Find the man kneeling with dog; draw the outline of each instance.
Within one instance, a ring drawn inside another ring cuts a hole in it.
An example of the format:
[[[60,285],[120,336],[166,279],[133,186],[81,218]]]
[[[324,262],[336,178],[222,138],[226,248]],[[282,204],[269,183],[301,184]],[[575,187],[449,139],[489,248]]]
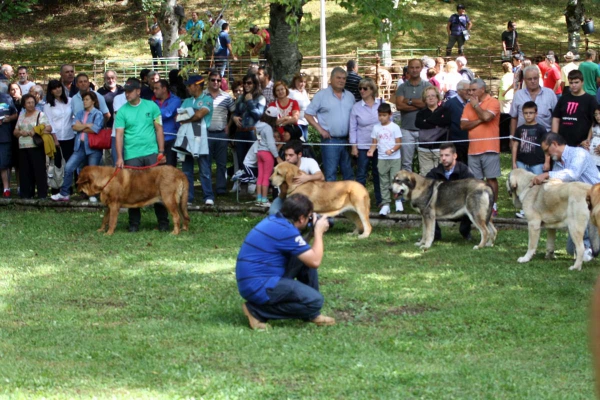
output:
[[[324,299],[319,290],[317,269],[321,263],[324,251],[323,235],[329,228],[329,223],[326,217],[317,218],[317,214],[313,213],[313,203],[303,194],[293,194],[285,200],[280,212],[261,221],[246,237],[238,255],[236,266],[236,278],[240,295],[247,301],[242,307],[252,329],[267,329],[266,322],[272,319],[300,319],[322,326],[335,324],[335,319],[320,314]],[[312,248],[299,232],[308,226],[309,222],[313,224],[314,238]]]

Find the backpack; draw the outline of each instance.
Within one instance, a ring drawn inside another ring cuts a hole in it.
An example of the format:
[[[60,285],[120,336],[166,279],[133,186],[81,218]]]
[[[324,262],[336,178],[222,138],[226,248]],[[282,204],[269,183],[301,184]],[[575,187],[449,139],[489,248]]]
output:
[[[218,35],[215,42],[214,51],[212,51],[216,54],[222,50],[222,48],[219,36]]]
[[[475,78],[473,71],[466,67],[459,71],[459,72],[461,75],[466,74],[468,78],[469,81],[473,81]]]

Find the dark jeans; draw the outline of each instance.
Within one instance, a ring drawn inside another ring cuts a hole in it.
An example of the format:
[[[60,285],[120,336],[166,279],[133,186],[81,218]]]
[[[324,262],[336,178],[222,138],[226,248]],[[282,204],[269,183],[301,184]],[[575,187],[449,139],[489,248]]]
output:
[[[178,153],[172,150],[172,148],[175,142],[175,139],[167,141],[164,142],[164,154],[166,158],[166,164],[175,167],[177,167],[177,155]]]
[[[151,54],[153,59],[157,58],[161,58],[163,57],[162,48],[162,41],[158,41],[155,45],[150,45]],[[153,66],[158,66],[158,62],[157,61],[153,61]]]
[[[471,230],[471,222],[468,216],[463,216],[460,220],[459,231],[462,237],[466,239],[469,237]],[[434,239],[437,240],[441,240],[442,235],[441,234],[441,230],[439,225],[437,221],[436,222],[435,226]]]
[[[373,180],[376,203],[378,205],[382,203],[382,198],[381,194],[380,185],[379,175],[377,167],[378,159],[378,154],[377,149],[372,157],[367,157],[368,150],[363,150],[359,149],[357,164],[356,177],[356,181],[360,183],[364,186],[366,186],[366,180],[369,168],[370,167]]]
[[[209,173],[213,160],[216,164],[216,195],[227,194],[227,157],[228,141],[222,139],[227,139],[227,134],[223,131],[208,131],[209,157]],[[217,139],[219,140],[211,140],[211,138]]]
[[[74,149],[75,138],[68,140],[59,140],[59,145],[62,152],[62,156],[64,159],[66,164],[73,153]],[[60,153],[57,149],[54,159],[55,166],[59,168],[62,166],[62,161]],[[59,193],[60,189],[51,189],[51,194],[55,194]],[[72,187],[69,193],[73,194]],[[76,182],[76,179],[72,180]]]
[[[157,162],[158,154],[150,154],[152,155],[125,160],[124,163],[127,166],[142,167],[151,165]],[[169,225],[168,212],[164,205],[160,203],[155,203],[154,206],[155,212],[158,222],[159,227],[168,227]],[[128,208],[129,220],[129,225],[139,227],[141,220],[141,212],[139,208]]]
[[[458,43],[458,54],[463,56],[463,52],[465,41],[463,34],[459,34],[461,35],[449,35],[449,38],[446,50],[446,56],[450,56],[455,43]]]
[[[46,164],[46,157],[43,147],[19,149],[19,167],[20,189],[20,197],[26,199],[33,198],[36,186],[37,188],[37,194],[39,199],[43,199],[47,198],[48,192]]]
[[[248,309],[254,317],[263,322],[272,319],[300,319],[308,321],[315,319],[319,315],[324,301],[323,297],[319,291],[318,276],[317,269],[307,267],[296,257],[292,257],[288,264],[284,275],[275,287],[271,289],[267,289],[267,293],[270,299],[267,303],[263,304],[245,303]]]

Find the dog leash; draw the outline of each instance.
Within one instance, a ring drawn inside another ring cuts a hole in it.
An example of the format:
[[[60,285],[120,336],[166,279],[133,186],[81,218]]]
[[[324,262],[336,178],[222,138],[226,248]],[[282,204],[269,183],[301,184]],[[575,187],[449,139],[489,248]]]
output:
[[[159,165],[161,160],[164,158],[164,154],[159,154],[157,158],[157,162],[151,165],[142,167],[128,166],[124,166],[125,169],[142,170],[149,169],[155,167]],[[115,168],[115,171],[107,183],[102,187],[101,192],[103,191],[114,178],[122,168]]]

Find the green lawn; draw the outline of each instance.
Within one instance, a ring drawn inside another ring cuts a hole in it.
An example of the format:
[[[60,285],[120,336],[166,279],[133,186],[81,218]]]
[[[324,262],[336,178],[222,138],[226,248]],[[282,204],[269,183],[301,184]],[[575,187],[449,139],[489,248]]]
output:
[[[266,398],[521,399],[592,399],[593,379],[587,340],[588,301],[598,270],[597,261],[585,264],[582,272],[567,271],[572,262],[564,251],[565,234],[558,236],[558,260],[550,262],[543,259],[543,248],[530,264],[519,265],[515,259],[526,252],[527,234],[523,231],[500,231],[495,247],[477,251],[461,239],[456,228],[443,228],[444,238],[424,254],[413,245],[421,231],[375,227],[370,239],[359,241],[344,234],[352,228],[342,222],[326,235],[326,255],[320,271],[325,303],[324,314],[336,317],[338,325],[322,329],[299,321],[273,322],[268,332],[251,332],[241,310],[242,301],[236,290],[234,268],[236,255],[243,238],[259,219],[192,214],[191,231],[176,237],[153,230],[156,221],[152,211],[144,212],[141,233],[126,234],[126,215],[121,215],[117,233],[109,238],[95,232],[101,220],[100,213],[25,211],[4,207],[0,209],[0,239],[5,244],[0,269],[0,396],[15,398],[185,398],[232,399]]]

